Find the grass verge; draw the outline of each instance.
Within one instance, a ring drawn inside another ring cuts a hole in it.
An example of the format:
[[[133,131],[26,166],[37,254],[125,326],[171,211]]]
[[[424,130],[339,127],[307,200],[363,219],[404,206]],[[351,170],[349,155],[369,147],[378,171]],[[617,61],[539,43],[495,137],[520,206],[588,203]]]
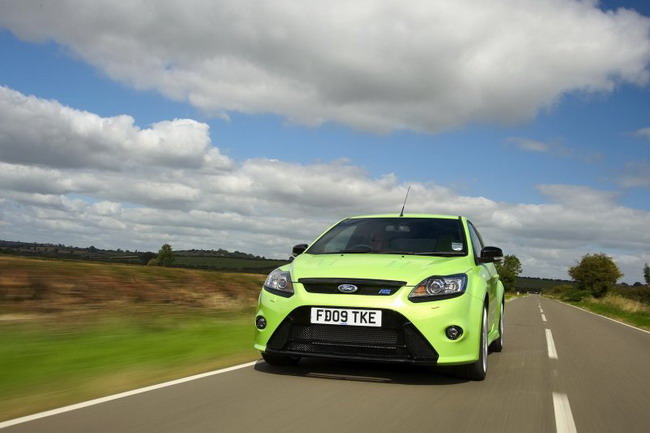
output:
[[[650,331],[650,307],[642,303],[614,294],[609,294],[603,298],[597,299],[589,297],[578,302],[565,300],[563,301],[604,316],[609,317],[634,326]]]
[[[118,311],[49,317],[13,317],[0,323],[0,420],[5,420],[103,396],[256,359],[259,355],[252,349],[253,331],[251,311],[225,311],[213,312],[203,309],[191,309],[174,306],[147,306]]]
[[[522,297],[527,296],[527,293],[523,293],[515,292],[517,293],[509,292],[505,292],[505,299],[506,301],[512,299],[514,299]]]

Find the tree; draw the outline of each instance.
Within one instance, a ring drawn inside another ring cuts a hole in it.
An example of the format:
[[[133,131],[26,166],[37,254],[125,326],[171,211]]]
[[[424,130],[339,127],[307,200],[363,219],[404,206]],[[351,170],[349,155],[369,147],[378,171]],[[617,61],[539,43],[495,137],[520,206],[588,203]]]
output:
[[[605,254],[601,253],[599,254],[586,254],[576,266],[570,267],[568,273],[573,279],[578,282],[578,285],[581,290],[588,290],[594,297],[599,298],[605,296],[608,290],[613,287],[617,280],[623,276],[613,259]]]
[[[159,265],[169,267],[174,263],[175,259],[174,253],[173,253],[171,245],[166,243],[160,248],[157,259]]]
[[[145,252],[139,254],[139,259],[142,264],[147,265],[151,260],[156,258],[157,256],[155,253],[151,252]]]
[[[645,263],[644,269],[643,271],[646,284],[650,285],[650,266],[647,264],[649,263]]]
[[[515,286],[518,275],[522,272],[522,266],[520,260],[514,255],[506,255],[501,263],[495,263],[497,271],[506,291],[513,291],[517,288]]]

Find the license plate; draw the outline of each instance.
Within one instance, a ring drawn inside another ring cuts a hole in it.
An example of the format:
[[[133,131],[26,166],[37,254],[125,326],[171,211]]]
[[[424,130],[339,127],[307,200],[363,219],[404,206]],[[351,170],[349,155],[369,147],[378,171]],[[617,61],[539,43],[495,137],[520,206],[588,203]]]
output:
[[[342,325],[376,327],[381,327],[382,321],[382,310],[365,310],[351,309],[329,308],[313,307],[311,310],[311,324]]]

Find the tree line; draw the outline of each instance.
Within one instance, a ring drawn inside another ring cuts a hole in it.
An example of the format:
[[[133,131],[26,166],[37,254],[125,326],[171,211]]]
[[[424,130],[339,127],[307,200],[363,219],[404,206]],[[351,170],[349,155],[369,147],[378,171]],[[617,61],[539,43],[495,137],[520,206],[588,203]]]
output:
[[[617,281],[624,276],[612,258],[604,253],[585,254],[577,264],[569,268],[568,273],[571,278],[576,282],[578,291],[582,292],[582,295],[588,295],[597,298],[602,298],[615,286]],[[521,262],[516,255],[506,255],[502,262],[495,264],[498,273],[506,291],[517,291],[516,285],[517,278],[523,270]],[[650,267],[646,262],[643,268],[644,281],[646,285],[650,285]]]
[[[612,258],[604,253],[585,254],[577,264],[569,268],[568,274],[577,284],[577,289],[585,295],[589,295],[595,298],[602,298],[613,288],[618,280],[624,276]],[[516,291],[517,277],[522,273],[523,269],[521,262],[517,256],[513,255],[505,255],[502,261],[495,264],[497,271],[506,291]],[[175,261],[175,255],[170,244],[164,243],[157,254],[149,258],[148,265],[170,267]],[[646,263],[643,269],[643,273],[646,284],[650,284],[650,266]]]

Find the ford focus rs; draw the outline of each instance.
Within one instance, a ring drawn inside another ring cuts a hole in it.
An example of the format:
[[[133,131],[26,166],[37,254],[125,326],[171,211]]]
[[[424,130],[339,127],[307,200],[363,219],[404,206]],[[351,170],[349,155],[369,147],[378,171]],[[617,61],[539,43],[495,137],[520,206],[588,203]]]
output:
[[[291,364],[303,357],[311,357],[434,365],[458,365],[464,376],[473,380],[483,380],[487,374],[489,349],[499,352],[503,346],[504,290],[494,265],[503,255],[499,248],[486,246],[474,225],[464,217],[433,215],[374,215],[347,218],[334,225],[309,246],[303,243],[294,247],[292,262],[275,270],[269,274],[260,293],[255,322],[256,327],[255,346],[268,364]]]

